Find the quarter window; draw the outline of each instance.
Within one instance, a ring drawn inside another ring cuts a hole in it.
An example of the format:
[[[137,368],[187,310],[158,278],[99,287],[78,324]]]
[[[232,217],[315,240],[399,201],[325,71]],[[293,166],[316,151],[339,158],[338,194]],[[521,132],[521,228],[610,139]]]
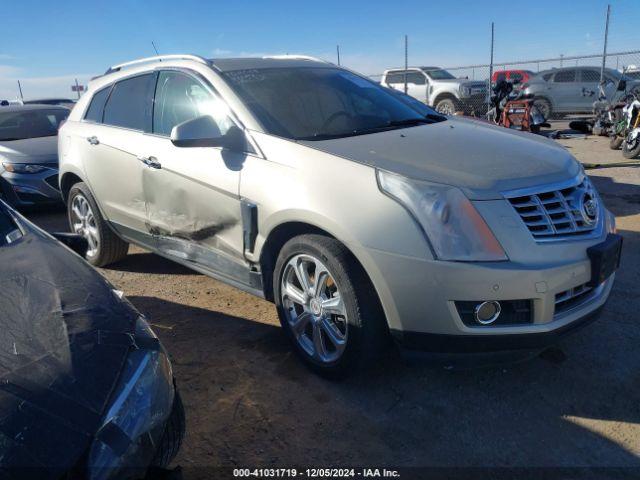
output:
[[[554,79],[555,84],[556,83],[566,83],[575,82],[576,80],[576,71],[574,70],[568,70],[564,71],[556,72]]]
[[[189,75],[178,72],[165,71],[160,72],[156,88],[153,116],[153,132],[159,135],[169,136],[174,126],[189,120],[205,115],[209,115],[215,120],[222,135],[233,125],[226,104],[208,90],[196,79]]]
[[[144,131],[148,125],[148,114],[150,102],[149,92],[154,74],[145,74],[120,81],[115,84],[104,109],[104,123],[110,125]]]
[[[95,93],[87,110],[85,117],[85,119],[96,123],[102,123],[102,119],[104,110],[105,103],[108,96],[110,90],[110,86]]]

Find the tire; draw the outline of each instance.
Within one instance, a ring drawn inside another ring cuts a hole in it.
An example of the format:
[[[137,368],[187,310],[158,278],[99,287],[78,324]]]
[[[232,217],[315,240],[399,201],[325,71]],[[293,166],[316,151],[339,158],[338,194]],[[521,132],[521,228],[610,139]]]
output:
[[[186,423],[184,407],[178,390],[176,389],[172,411],[167,421],[166,426],[151,464],[152,467],[161,468],[166,468],[173,461],[179,450],[185,434],[185,429]]]
[[[388,330],[379,300],[370,281],[362,268],[345,246],[333,238],[314,234],[306,234],[295,237],[287,242],[280,251],[273,274],[274,298],[282,327],[301,359],[314,371],[329,378],[342,378],[368,365],[384,351],[388,337]],[[306,272],[308,292],[315,288],[317,279],[322,278],[320,295],[303,295],[300,278],[301,266]],[[332,310],[344,313],[331,313],[325,310],[325,306],[333,302]],[[292,287],[296,289],[295,295],[291,295]],[[291,298],[297,298],[300,303],[294,302]],[[343,340],[341,344],[334,339]],[[319,303],[314,307],[314,300]]]
[[[125,257],[128,251],[129,244],[118,237],[111,229],[102,216],[96,202],[87,185],[82,181],[72,186],[68,195],[67,208],[68,219],[71,231],[80,234],[86,238],[89,243],[89,249],[85,257],[88,262],[97,267],[102,267],[115,262]],[[87,213],[82,208],[88,208]],[[84,216],[84,221],[79,217]]]
[[[619,150],[624,140],[624,138],[619,136],[620,135],[615,135],[610,137],[609,148],[613,150]]]
[[[533,99],[533,105],[538,108],[541,113],[546,120],[552,119],[553,113],[553,109],[550,101],[543,97],[538,97]]]
[[[445,98],[438,100],[435,105],[435,110],[439,113],[446,115],[453,115],[460,110],[459,103],[453,98],[449,97],[445,97]]]
[[[622,152],[624,157],[628,159],[634,159],[640,155],[640,135],[638,135],[630,146],[628,142],[625,137],[622,143]]]

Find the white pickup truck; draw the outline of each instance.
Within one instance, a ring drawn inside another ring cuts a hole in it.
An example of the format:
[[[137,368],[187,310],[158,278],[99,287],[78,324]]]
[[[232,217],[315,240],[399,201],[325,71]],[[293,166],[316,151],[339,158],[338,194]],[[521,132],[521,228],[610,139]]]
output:
[[[456,78],[448,71],[438,67],[411,67],[407,69],[391,69],[384,72],[381,80],[381,84],[400,91],[404,91],[405,74],[407,78],[407,94],[433,107],[440,113],[451,115],[458,111],[463,111],[467,113],[479,112],[486,108],[487,94],[487,82]]]

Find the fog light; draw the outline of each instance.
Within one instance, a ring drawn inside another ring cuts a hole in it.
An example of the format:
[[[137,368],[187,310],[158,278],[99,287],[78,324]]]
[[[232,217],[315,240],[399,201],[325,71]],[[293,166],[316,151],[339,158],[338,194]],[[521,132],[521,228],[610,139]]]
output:
[[[500,315],[501,311],[501,307],[499,302],[495,301],[484,301],[476,306],[474,310],[474,314],[475,320],[479,323],[483,325],[488,325],[492,323],[497,320]]]

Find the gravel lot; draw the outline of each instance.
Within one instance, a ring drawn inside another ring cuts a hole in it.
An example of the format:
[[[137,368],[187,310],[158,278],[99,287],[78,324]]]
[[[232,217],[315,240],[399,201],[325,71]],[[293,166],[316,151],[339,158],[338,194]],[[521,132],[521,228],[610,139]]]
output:
[[[137,248],[131,248],[129,258],[101,272],[150,319],[171,356],[187,412],[187,437],[176,463],[183,467],[185,478],[214,478],[200,467],[223,466],[304,467],[327,466],[598,467],[635,467],[640,476],[640,287],[640,167],[589,170],[609,209],[617,216],[619,232],[625,237],[624,253],[615,288],[600,320],[563,341],[557,348],[529,361],[497,367],[453,370],[431,365],[407,366],[394,354],[365,375],[334,384],[310,373],[294,356],[280,330],[273,305]],[[606,138],[560,140],[581,162],[602,163],[624,160],[620,152],[609,151]],[[31,213],[32,220],[50,230],[66,229],[64,212]]]

